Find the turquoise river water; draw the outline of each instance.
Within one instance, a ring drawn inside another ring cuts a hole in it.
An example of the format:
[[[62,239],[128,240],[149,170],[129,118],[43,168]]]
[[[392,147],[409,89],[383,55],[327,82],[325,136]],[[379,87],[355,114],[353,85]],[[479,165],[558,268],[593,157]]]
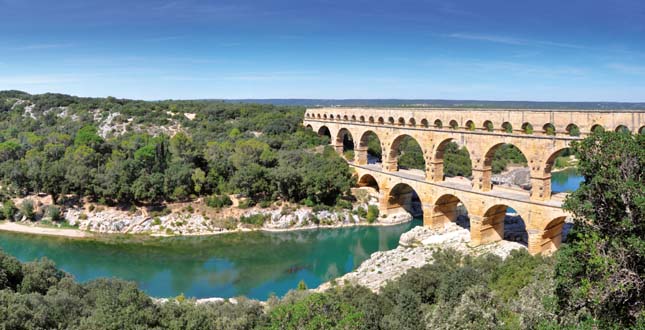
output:
[[[74,275],[77,280],[85,281],[101,277],[114,277],[134,281],[148,294],[158,297],[172,297],[183,293],[187,296],[197,298],[246,296],[258,299],[266,299],[272,292],[280,296],[296,286],[300,280],[304,280],[308,287],[314,287],[351,271],[374,252],[396,248],[401,234],[420,224],[421,220],[417,219],[410,223],[386,227],[353,227],[269,233],[265,232],[236,233],[202,237],[179,237],[148,239],[134,242],[115,240],[103,241],[62,238],[0,232],[0,248],[24,262],[43,257],[51,259],[62,269]],[[554,192],[575,190],[583,179],[573,171],[564,171],[553,174],[552,184]]]

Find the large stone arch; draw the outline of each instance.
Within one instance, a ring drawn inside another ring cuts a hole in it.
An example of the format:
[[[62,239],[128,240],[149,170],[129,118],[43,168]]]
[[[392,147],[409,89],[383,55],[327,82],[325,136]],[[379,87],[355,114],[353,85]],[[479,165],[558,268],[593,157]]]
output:
[[[474,245],[485,244],[503,240],[504,230],[504,220],[508,206],[504,204],[497,204],[487,208],[483,215],[478,220],[471,219],[471,243]]]
[[[418,217],[423,216],[422,196],[420,195],[421,191],[418,188],[404,182],[400,182],[389,188],[385,197],[385,204],[387,212],[387,216],[396,216],[404,211],[410,214],[414,217]]]
[[[562,242],[563,230],[566,218],[566,216],[559,216],[536,229],[529,229],[529,252],[533,254],[539,254],[537,253],[547,254],[551,253],[558,249]]]
[[[399,153],[399,148],[402,142],[406,139],[411,139],[415,141],[419,146],[421,150],[422,156],[424,163],[424,169],[427,165],[428,161],[427,153],[422,140],[414,134],[399,134],[393,138],[389,144],[384,162],[385,170],[388,171],[398,171],[399,169],[398,163]]]
[[[424,226],[428,226],[432,228],[442,228],[447,224],[451,222],[455,222],[460,214],[460,210],[458,206],[461,204],[465,210],[467,215],[468,210],[468,206],[459,198],[455,195],[451,194],[443,194],[434,201],[431,207],[431,211],[426,214],[424,212]]]
[[[331,131],[328,126],[323,125],[319,127],[317,133],[320,136],[328,136],[331,142],[331,140],[332,136]]]
[[[439,182],[444,181],[445,177],[444,168],[445,164],[444,159],[446,147],[452,142],[457,142],[456,138],[452,136],[445,136],[435,141],[441,141],[435,145],[432,152],[432,156],[426,167],[427,167],[427,173],[426,177],[434,182]],[[470,157],[470,151],[468,151],[469,155]]]
[[[352,133],[349,129],[345,128],[340,128],[336,135],[334,147],[339,154],[343,155],[345,151],[354,150],[355,141]]]
[[[358,140],[355,140],[355,150],[354,148],[355,156],[355,160],[358,165],[365,165],[371,163],[371,159],[368,154],[368,144],[370,136],[375,136],[381,149],[381,155],[380,160],[383,161],[383,151],[385,147],[381,138],[376,132],[378,131],[369,129],[361,132],[357,134]],[[371,156],[376,156],[375,154]]]
[[[474,158],[472,162],[473,166],[473,178],[472,185],[475,190],[484,191],[490,191],[492,188],[492,164],[495,153],[504,145],[511,145],[518,149],[527,160],[528,161],[532,158],[532,154],[527,152],[521,145],[516,144],[513,140],[504,139],[501,141],[496,141],[492,144],[484,145],[485,146],[478,151],[481,152],[481,157],[472,157]]]

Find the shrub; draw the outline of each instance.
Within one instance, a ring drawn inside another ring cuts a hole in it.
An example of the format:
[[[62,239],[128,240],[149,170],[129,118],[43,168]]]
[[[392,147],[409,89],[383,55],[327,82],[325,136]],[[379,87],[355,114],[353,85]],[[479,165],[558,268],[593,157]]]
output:
[[[30,199],[26,199],[22,201],[20,209],[21,214],[29,220],[34,220],[35,216],[34,206],[32,201]]]
[[[378,207],[374,205],[369,205],[368,208],[366,218],[367,222],[371,224],[372,223],[374,223],[377,219],[380,213]]]
[[[351,202],[343,199],[338,199],[336,205],[341,208],[351,210],[353,206]]]
[[[232,201],[228,195],[212,195],[206,199],[206,204],[210,207],[217,208],[221,208],[227,206],[233,205]]]
[[[261,201],[259,204],[260,207],[263,208],[267,208],[271,206],[272,202],[270,201],[264,200],[266,201]]]
[[[253,206],[254,204],[253,200],[249,199],[245,199],[245,200],[239,202],[238,207],[238,208],[242,209],[246,209]]]
[[[87,220],[88,218],[87,214],[83,212],[79,214],[79,219],[83,220]]]
[[[310,207],[314,207],[316,205],[314,201],[309,198],[306,198],[303,203],[304,203],[305,206]]]
[[[15,215],[17,211],[17,209],[14,203],[10,200],[6,200],[3,204],[2,212],[4,216],[7,220],[13,221]]]
[[[356,210],[356,214],[361,218],[365,219],[367,215],[367,210],[363,207],[358,207]]]
[[[254,226],[261,227],[268,218],[270,216],[263,214],[256,214],[248,216],[243,216],[240,218],[240,222]]]
[[[46,212],[46,216],[52,221],[57,222],[61,220],[61,212],[59,207],[57,206],[52,205],[52,206],[47,207]]]

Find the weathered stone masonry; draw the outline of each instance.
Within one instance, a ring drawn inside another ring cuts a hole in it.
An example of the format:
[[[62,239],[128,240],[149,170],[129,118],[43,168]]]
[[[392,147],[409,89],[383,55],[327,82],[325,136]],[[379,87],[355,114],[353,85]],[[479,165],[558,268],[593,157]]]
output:
[[[551,169],[558,154],[569,146],[571,141],[583,138],[599,127],[608,130],[629,130],[636,133],[645,132],[645,111],[569,110],[484,109],[394,108],[316,108],[305,111],[304,125],[320,133],[327,129],[331,137],[331,144],[342,154],[344,136],[349,134],[354,142],[355,161],[349,164],[358,172],[359,184],[373,185],[380,191],[380,211],[385,213],[401,204],[401,200],[408,197],[410,188],[416,192],[422,203],[425,226],[437,227],[455,219],[459,202],[467,208],[471,224],[471,244],[476,245],[497,241],[503,238],[506,207],[514,208],[524,220],[529,237],[528,248],[534,254],[553,251],[559,247],[566,213],[560,208],[565,194],[551,195]],[[528,160],[532,187],[530,192],[491,185],[492,158],[496,149],[503,144],[511,144],[519,148]],[[473,179],[469,185],[446,181],[443,174],[443,150],[451,140],[467,147],[472,161]],[[422,148],[426,165],[425,176],[413,175],[397,169],[398,145],[406,135],[415,139]],[[382,165],[367,164],[367,138],[370,131],[379,138],[383,154]],[[578,131],[580,136],[571,136],[572,131]],[[525,129],[530,124],[533,130]]]

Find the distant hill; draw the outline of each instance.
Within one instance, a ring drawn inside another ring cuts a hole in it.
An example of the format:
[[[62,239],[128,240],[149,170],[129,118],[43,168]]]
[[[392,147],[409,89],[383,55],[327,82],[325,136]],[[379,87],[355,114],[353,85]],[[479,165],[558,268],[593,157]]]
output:
[[[223,101],[232,102],[257,103],[278,105],[319,106],[329,107],[334,106],[359,106],[382,107],[462,107],[485,108],[511,108],[534,109],[602,109],[641,110],[645,109],[645,103],[605,102],[545,102],[523,101],[492,101],[470,100],[450,100],[428,99],[229,99]]]

